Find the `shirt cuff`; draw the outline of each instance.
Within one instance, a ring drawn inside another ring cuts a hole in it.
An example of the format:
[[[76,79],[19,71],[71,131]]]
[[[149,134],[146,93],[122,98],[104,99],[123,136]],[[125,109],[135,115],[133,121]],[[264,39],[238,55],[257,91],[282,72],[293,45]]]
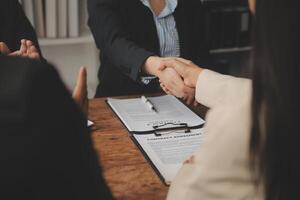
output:
[[[140,79],[141,83],[145,84],[143,85],[148,85],[150,83],[154,80],[158,78],[155,76],[141,76]]]

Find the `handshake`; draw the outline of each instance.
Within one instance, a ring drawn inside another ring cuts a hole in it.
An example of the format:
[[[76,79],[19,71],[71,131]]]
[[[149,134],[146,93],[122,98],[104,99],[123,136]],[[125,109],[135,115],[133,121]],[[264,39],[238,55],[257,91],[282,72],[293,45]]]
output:
[[[194,104],[196,107],[197,103],[195,97],[195,89],[197,82],[199,76],[203,69],[196,65],[191,61],[181,58],[172,58],[174,57],[167,58],[163,58],[152,56],[146,60],[144,67],[144,71],[148,74],[154,75],[158,77],[160,81],[161,88],[168,94],[173,95],[184,100],[189,105]]]

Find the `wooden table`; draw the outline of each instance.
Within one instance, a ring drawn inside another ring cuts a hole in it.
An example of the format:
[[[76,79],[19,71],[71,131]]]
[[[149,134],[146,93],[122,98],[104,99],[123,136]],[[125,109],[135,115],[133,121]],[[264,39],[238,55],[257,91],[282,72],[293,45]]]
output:
[[[168,191],[168,187],[164,185],[157,175],[148,163],[140,151],[131,140],[126,129],[105,102],[106,98],[99,99],[90,100],[89,113],[89,119],[93,121],[95,124],[92,128],[92,137],[95,148],[99,156],[104,176],[115,198],[119,200],[151,200],[149,199],[158,200],[165,199]],[[204,116],[206,109],[202,107],[196,111],[202,116]]]

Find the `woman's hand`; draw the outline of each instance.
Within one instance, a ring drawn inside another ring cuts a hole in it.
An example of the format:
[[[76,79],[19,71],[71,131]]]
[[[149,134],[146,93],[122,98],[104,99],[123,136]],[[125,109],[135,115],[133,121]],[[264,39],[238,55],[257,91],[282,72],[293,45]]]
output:
[[[194,164],[195,162],[195,157],[193,156],[192,155],[189,159],[184,162],[184,164]]]
[[[145,74],[153,75],[158,77],[158,73],[160,73],[164,68],[165,70],[165,63],[164,65],[165,59],[166,58],[162,58],[157,56],[151,56],[149,57],[148,57],[144,64],[143,68],[143,72],[147,73]]]

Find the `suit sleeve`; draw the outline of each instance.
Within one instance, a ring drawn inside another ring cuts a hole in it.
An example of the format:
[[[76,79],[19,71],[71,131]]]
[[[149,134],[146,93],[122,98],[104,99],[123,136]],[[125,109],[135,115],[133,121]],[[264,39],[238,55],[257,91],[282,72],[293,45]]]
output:
[[[37,66],[39,72],[33,78],[33,89],[31,97],[31,117],[33,126],[41,128],[36,137],[36,142],[38,153],[36,160],[35,171],[38,175],[33,177],[33,183],[37,183],[35,186],[35,190],[48,195],[40,199],[55,199],[58,197],[62,199],[89,199],[93,200],[106,199],[112,199],[111,193],[106,184],[102,176],[99,162],[91,140],[91,136],[87,127],[87,120],[85,119],[67,91],[54,68],[45,65],[43,66]]]
[[[234,76],[223,75],[213,71],[207,70],[203,70],[201,74],[199,75],[196,87],[196,98],[198,102],[210,108],[220,105],[229,105],[236,101],[237,98],[248,96],[251,92],[252,81],[248,79],[240,78],[232,77]]]
[[[129,35],[125,27],[122,23],[122,18],[119,9],[120,5],[119,0],[88,0],[88,6],[89,18],[88,23],[91,30],[93,34],[97,46],[101,51],[109,60],[113,65],[117,67],[120,71],[128,76],[133,80],[137,81],[139,77],[139,73],[146,59],[155,54],[140,47],[133,42],[129,39]]]

